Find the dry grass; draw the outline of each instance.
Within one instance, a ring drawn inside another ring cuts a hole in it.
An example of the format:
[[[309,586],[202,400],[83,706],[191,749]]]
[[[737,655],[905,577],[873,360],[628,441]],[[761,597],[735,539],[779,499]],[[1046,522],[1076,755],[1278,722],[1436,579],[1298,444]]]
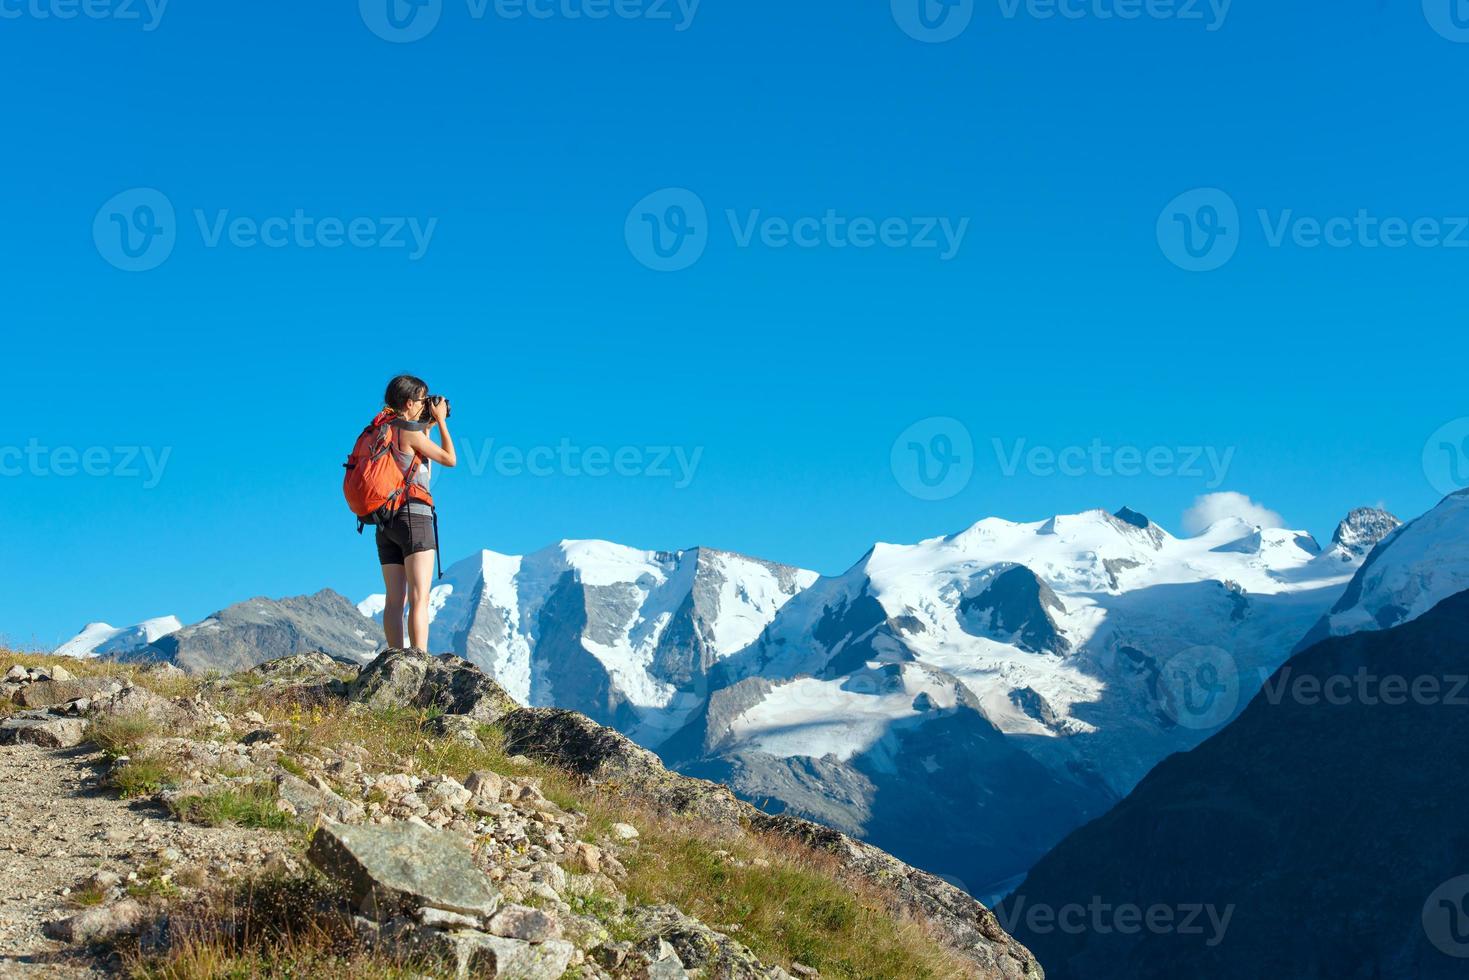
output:
[[[787,839],[728,832],[690,820],[662,816],[650,807],[590,787],[561,770],[506,755],[500,730],[484,725],[477,732],[484,747],[427,734],[423,727],[434,713],[414,710],[363,711],[336,701],[282,701],[278,693],[244,692],[235,710],[259,710],[271,725],[290,726],[284,749],[307,754],[314,747],[351,743],[365,749],[371,770],[447,774],[461,780],[478,768],[518,778],[538,777],[543,793],[563,808],[586,815],[588,839],[606,832],[613,822],[631,822],[642,834],[640,845],[629,859],[625,891],[634,903],[670,903],[717,928],[734,926],[732,934],[764,960],[789,966],[793,961],[817,968],[826,978],[955,978],[973,972],[917,924],[895,918],[884,895],[841,880],[833,858]],[[592,900],[583,911],[600,916],[614,933],[621,927],[614,912]]]
[[[0,650],[0,676],[16,663],[29,668],[44,667],[49,668],[60,666],[76,677],[98,677],[124,679],[135,678],[139,667],[129,664],[122,664],[106,658],[82,658]]]
[[[746,944],[765,962],[814,966],[827,979],[950,978],[974,975],[971,965],[947,950],[918,923],[895,916],[884,893],[843,880],[833,858],[784,838],[733,832],[659,812],[655,807],[595,789],[559,769],[507,755],[499,729],[482,725],[477,732],[481,745],[429,734],[424,727],[435,712],[408,710],[367,710],[340,700],[247,683],[208,687],[206,694],[226,713],[261,712],[269,726],[282,733],[286,764],[329,747],[360,746],[368,771],[450,775],[461,781],[478,768],[517,778],[538,777],[543,794],[565,809],[586,815],[588,840],[605,833],[613,822],[631,822],[642,834],[639,845],[625,854],[627,898],[636,903],[670,903]],[[366,954],[343,929],[340,914],[324,915],[320,880],[250,885],[191,912],[192,933],[162,960],[131,959],[132,973],[149,978],[257,977],[396,978],[422,974],[424,964],[409,966]],[[200,687],[191,677],[179,692],[164,692],[131,666],[14,654],[8,662],[63,663],[76,675],[130,676],[161,694],[188,693]],[[174,776],[161,762],[135,758],[125,792],[152,792]],[[224,822],[252,822],[266,801],[232,799],[210,802],[210,814]],[[612,901],[591,897],[578,899],[578,911],[602,919],[616,937],[628,929]],[[147,736],[121,723],[101,736],[118,752]]]
[[[401,961],[365,951],[352,930],[349,908],[344,896],[319,876],[309,874],[291,878],[265,877],[216,890],[170,911],[170,931],[176,938],[165,957],[149,957],[132,950],[123,952],[124,963],[129,975],[150,980],[253,980],[271,978],[322,978],[326,980],[404,980],[415,977],[447,975],[433,963]]]

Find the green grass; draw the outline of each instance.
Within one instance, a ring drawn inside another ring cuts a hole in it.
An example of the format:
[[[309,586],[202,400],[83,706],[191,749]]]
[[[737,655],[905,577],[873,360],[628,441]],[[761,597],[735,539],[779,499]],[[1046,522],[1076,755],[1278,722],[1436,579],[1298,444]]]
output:
[[[145,715],[111,715],[92,720],[88,725],[85,737],[112,759],[132,755],[149,739],[160,734],[160,726],[157,721]]]
[[[129,896],[140,899],[156,899],[167,900],[179,897],[179,889],[172,881],[165,867],[157,862],[151,862],[139,871],[137,880],[129,884],[126,889]]]
[[[629,901],[640,904],[670,903],[717,929],[737,924],[734,936],[767,961],[798,962],[818,969],[824,978],[940,980],[971,975],[973,970],[943,949],[916,924],[895,918],[883,895],[842,882],[828,859],[784,840],[747,836],[714,836],[689,820],[667,820],[644,823],[641,847],[623,859],[630,873],[624,887]]]
[[[84,887],[73,890],[68,897],[69,901],[75,906],[83,908],[92,907],[102,904],[109,890],[101,888],[94,884],[90,884]]]
[[[170,763],[155,757],[143,755],[129,758],[126,763],[112,771],[108,777],[108,782],[125,799],[150,796],[180,781],[182,775]]]
[[[262,783],[251,783],[228,789],[218,790],[199,796],[186,796],[174,804],[174,811],[180,820],[210,826],[235,826],[276,830],[290,829],[295,822],[276,807],[278,797],[273,785]]]
[[[436,712],[404,708],[367,710],[336,700],[233,685],[210,693],[226,714],[257,710],[282,734],[283,767],[297,772],[294,755],[324,755],[323,749],[353,743],[366,751],[361,763],[371,773],[445,774],[462,781],[473,771],[485,769],[518,779],[538,777],[542,793],[557,805],[587,818],[583,838],[594,840],[608,832],[613,822],[629,822],[641,830],[641,843],[622,852],[628,875],[620,884],[631,903],[672,904],[719,930],[735,926],[731,934],[767,963],[788,966],[795,961],[817,968],[826,980],[916,980],[970,977],[975,971],[920,926],[893,913],[890,896],[844,879],[833,858],[783,838],[730,832],[662,813],[654,801],[629,800],[614,789],[591,787],[566,772],[540,763],[511,762],[500,729],[486,724],[476,730],[481,745],[431,735],[423,728]],[[310,942],[290,948],[301,936],[288,932],[285,948],[296,949],[276,962],[271,953],[215,938],[201,944],[193,955],[172,958],[166,968],[155,964],[141,975],[162,977],[391,976],[404,975],[397,964],[385,964],[315,937]],[[237,821],[272,818],[263,799],[224,799],[193,804],[203,820]],[[577,909],[599,920],[615,938],[638,938],[612,898],[577,897]]]

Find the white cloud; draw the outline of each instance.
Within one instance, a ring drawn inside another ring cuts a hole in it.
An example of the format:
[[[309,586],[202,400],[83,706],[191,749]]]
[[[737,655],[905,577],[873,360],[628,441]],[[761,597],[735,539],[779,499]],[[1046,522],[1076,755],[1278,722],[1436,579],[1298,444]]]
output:
[[[1239,492],[1218,492],[1198,496],[1191,507],[1184,512],[1182,520],[1185,533],[1198,534],[1217,521],[1232,517],[1238,518],[1250,524],[1268,528],[1285,527],[1284,517]]]

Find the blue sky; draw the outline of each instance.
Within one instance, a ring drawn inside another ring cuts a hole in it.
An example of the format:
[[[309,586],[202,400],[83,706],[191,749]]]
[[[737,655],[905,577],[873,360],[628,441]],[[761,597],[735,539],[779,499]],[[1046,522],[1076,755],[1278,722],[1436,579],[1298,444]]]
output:
[[[438,480],[446,558],[483,548],[522,553],[566,537],[601,537],[652,549],[708,544],[837,573],[877,540],[908,541],[956,530],[990,514],[1019,519],[1129,503],[1176,531],[1197,495],[1240,491],[1324,539],[1350,506],[1383,502],[1405,517],[1427,510],[1465,465],[1463,285],[1469,242],[1462,93],[1469,38],[1447,3],[1301,5],[1067,0],[1064,18],[1043,0],[962,2],[926,34],[915,6],[652,0],[542,2],[444,0],[397,20],[425,36],[398,44],[381,0],[356,5],[111,3],[67,20],[68,0],[0,2],[7,203],[0,230],[11,409],[0,443],[11,543],[0,571],[0,632],[19,644],[51,644],[96,618],[122,625],[169,612],[193,621],[237,599],[335,588],[357,599],[379,583],[370,535],[359,538],[340,498],[340,464],[392,373],[410,369],[453,398],[456,438],[478,461]]]

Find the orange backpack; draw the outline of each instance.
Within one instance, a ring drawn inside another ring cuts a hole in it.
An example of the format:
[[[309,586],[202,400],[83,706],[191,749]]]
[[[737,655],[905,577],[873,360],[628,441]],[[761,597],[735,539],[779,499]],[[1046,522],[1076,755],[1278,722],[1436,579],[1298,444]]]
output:
[[[365,524],[381,525],[391,519],[408,499],[417,499],[432,504],[432,498],[413,482],[421,461],[416,457],[406,472],[400,468],[393,452],[394,437],[392,424],[395,414],[391,409],[383,409],[360,434],[346,462],[343,489],[347,503],[358,520],[359,534]]]

